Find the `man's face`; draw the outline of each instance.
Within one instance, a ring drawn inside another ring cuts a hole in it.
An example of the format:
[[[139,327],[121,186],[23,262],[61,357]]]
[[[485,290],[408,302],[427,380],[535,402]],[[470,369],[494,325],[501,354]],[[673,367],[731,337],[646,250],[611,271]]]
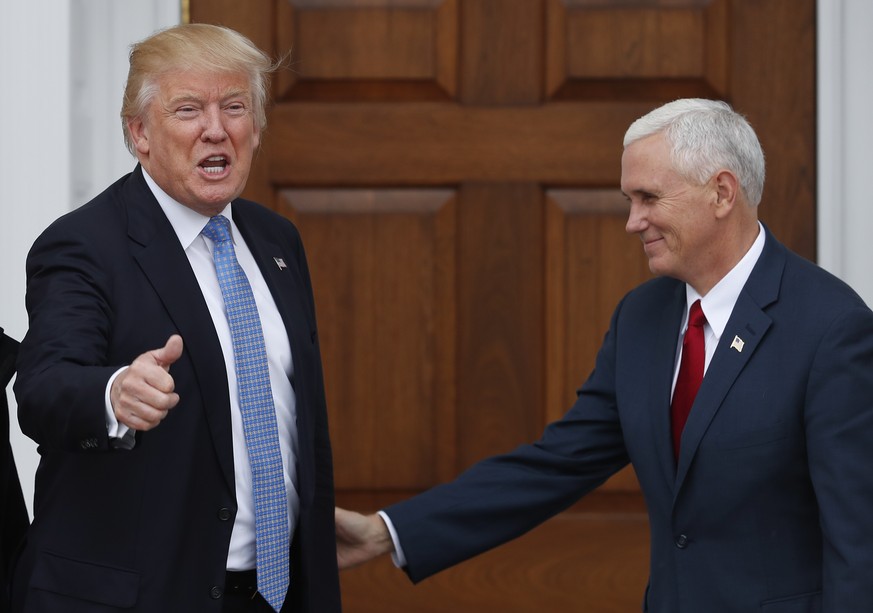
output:
[[[711,182],[702,186],[690,183],[673,169],[668,145],[663,135],[657,134],[635,142],[626,148],[622,157],[621,189],[631,205],[625,231],[640,235],[649,263],[650,269],[654,274],[668,276],[687,282],[700,291],[706,284],[713,262],[718,259],[718,226],[714,208],[717,194]]]
[[[256,124],[248,76],[240,73],[205,73],[189,70],[166,73],[157,81],[160,90],[148,107],[144,117],[132,120],[129,125],[134,141],[138,158],[147,172],[165,192],[179,202],[204,215],[211,216],[221,211],[228,202],[240,195],[249,175],[253,155],[259,144],[260,129]]]

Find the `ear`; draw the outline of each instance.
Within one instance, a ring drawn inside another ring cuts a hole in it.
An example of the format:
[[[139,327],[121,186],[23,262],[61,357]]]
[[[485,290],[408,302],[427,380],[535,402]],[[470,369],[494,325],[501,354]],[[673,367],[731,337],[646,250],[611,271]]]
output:
[[[140,117],[135,117],[127,120],[127,127],[136,151],[138,155],[148,155],[149,151],[149,137],[148,130],[143,121]]]
[[[253,150],[256,151],[259,149],[260,144],[260,140],[261,130],[258,124],[257,119],[253,123]]]
[[[737,178],[733,173],[728,170],[722,169],[713,178],[716,198],[715,205],[715,213],[717,218],[722,219],[726,217],[733,209],[740,197],[739,183]]]

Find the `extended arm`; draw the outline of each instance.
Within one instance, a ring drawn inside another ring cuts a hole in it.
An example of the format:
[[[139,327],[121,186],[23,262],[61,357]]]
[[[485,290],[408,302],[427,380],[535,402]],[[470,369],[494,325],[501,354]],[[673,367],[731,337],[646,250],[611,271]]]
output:
[[[163,347],[142,347],[143,355],[128,357],[120,363],[112,363],[112,340],[120,321],[112,297],[114,278],[110,271],[116,258],[101,252],[90,233],[80,233],[62,223],[53,225],[37,240],[28,257],[26,304],[31,325],[21,347],[15,389],[19,407],[19,418],[23,432],[43,446],[75,450],[108,448],[106,393],[110,378],[130,359],[132,366],[116,376],[109,394],[113,412],[118,421],[131,428],[145,430],[155,426],[178,401],[168,368],[181,354],[183,342],[176,336]]]

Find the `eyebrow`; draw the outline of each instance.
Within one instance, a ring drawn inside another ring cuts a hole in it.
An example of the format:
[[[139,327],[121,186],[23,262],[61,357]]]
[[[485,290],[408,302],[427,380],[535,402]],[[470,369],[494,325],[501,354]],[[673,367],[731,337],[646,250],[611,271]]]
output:
[[[203,97],[191,92],[184,92],[171,98],[168,102],[169,104],[173,105],[185,102],[200,102]],[[233,89],[225,92],[221,95],[220,100],[225,101],[230,99],[242,97],[249,101],[252,99],[250,92],[245,89]]]
[[[630,194],[624,192],[624,190],[620,190],[622,195],[626,198],[630,198],[630,195],[646,196],[651,196],[656,197],[657,195],[654,191],[647,189],[641,188],[637,188],[639,189],[630,190]]]
[[[235,89],[226,91],[221,97],[222,100],[226,100],[232,98],[243,97],[249,100],[252,98],[251,92],[247,89]]]

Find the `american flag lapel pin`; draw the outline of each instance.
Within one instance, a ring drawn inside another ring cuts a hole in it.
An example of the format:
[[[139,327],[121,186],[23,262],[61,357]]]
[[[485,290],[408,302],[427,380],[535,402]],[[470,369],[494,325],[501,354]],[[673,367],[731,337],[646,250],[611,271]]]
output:
[[[287,266],[283,259],[284,258],[277,257],[273,257],[274,260],[280,270],[283,270],[287,268]]]
[[[732,342],[730,347],[739,353],[743,352],[744,342],[739,336],[735,336]]]

